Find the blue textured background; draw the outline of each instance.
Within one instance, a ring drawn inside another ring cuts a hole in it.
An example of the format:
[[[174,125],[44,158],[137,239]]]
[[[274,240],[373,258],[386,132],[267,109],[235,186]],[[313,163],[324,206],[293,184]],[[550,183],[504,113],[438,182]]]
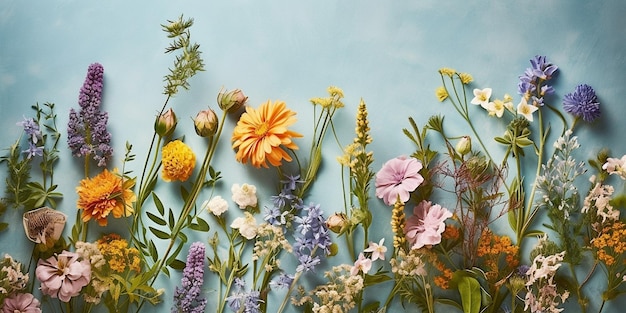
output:
[[[561,69],[555,84],[557,101],[581,82],[595,87],[602,105],[603,116],[596,123],[579,128],[578,134],[583,147],[580,160],[589,159],[600,147],[609,146],[617,157],[625,154],[623,113],[626,60],[625,21],[626,4],[623,0],[589,1],[556,0],[540,1],[377,1],[140,1],[14,1],[0,0],[0,148],[8,147],[22,131],[14,124],[32,111],[28,108],[35,103],[52,102],[56,103],[60,130],[65,128],[69,107],[77,107],[77,97],[89,63],[98,62],[105,67],[105,90],[102,106],[109,114],[117,165],[122,157],[125,141],[132,142],[141,161],[151,135],[153,118],[165,99],[162,94],[163,78],[174,57],[163,53],[169,42],[159,25],[180,16],[193,17],[192,38],[201,45],[207,70],[191,79],[191,91],[183,91],[170,102],[180,119],[178,134],[187,133],[192,146],[196,141],[190,118],[209,105],[216,109],[215,98],[221,86],[228,89],[241,88],[249,97],[249,104],[255,107],[268,99],[283,100],[298,113],[299,122],[294,129],[307,135],[312,131],[308,98],[326,96],[326,87],[333,84],[344,90],[347,107],[335,117],[341,143],[348,143],[353,136],[354,116],[360,97],[368,104],[376,170],[387,160],[401,154],[410,154],[414,149],[400,130],[408,126],[407,117],[412,115],[421,126],[431,114],[445,114],[452,134],[463,135],[470,132],[448,105],[436,101],[433,90],[441,84],[437,70],[444,66],[471,73],[478,88],[492,87],[496,98],[506,93],[516,95],[518,78],[534,55],[545,55]],[[262,181],[264,172],[236,163],[228,143],[232,120],[228,124],[214,166],[223,173],[224,180],[217,193],[228,199],[230,184],[247,182],[262,187],[261,203],[268,203],[273,184]],[[330,137],[325,154],[325,166],[309,199],[320,203],[328,214],[342,209],[338,167],[333,159],[341,153]],[[56,170],[56,180],[65,196],[59,207],[73,217],[76,197],[74,189],[82,173],[61,142],[62,158]],[[25,260],[30,253],[30,244],[23,239],[20,224],[12,224],[8,231],[0,234],[0,250]],[[389,220],[389,209],[376,199],[370,204],[376,219]],[[505,126],[490,120],[483,139],[501,134]],[[387,222],[376,225],[370,237],[375,241],[382,235],[389,237]],[[6,221],[20,221],[21,213],[11,210],[2,218]],[[488,119],[476,111],[477,123]],[[298,142],[303,148],[308,146],[308,137]],[[14,240],[24,241],[17,248]]]

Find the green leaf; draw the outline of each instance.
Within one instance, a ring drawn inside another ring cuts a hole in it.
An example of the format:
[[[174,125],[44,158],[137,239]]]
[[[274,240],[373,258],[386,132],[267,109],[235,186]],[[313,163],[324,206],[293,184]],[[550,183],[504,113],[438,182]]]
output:
[[[479,313],[480,311],[482,294],[479,282],[467,272],[462,270],[454,272],[451,282],[451,286],[456,286],[460,294],[461,298],[461,302],[464,313]]]
[[[159,225],[164,226],[167,224],[165,220],[160,217],[159,217],[152,213],[148,212],[147,211],[147,215],[150,220]]]
[[[153,227],[149,227],[150,231],[158,238],[163,239],[170,239],[171,237],[171,235],[167,233],[157,229]]]
[[[175,219],[173,212],[170,208],[168,211],[169,217],[169,226],[170,230],[173,230],[173,228],[176,222]]]
[[[153,192],[152,194],[154,203],[157,208],[157,209],[161,216],[164,216],[165,212],[164,206],[159,198],[156,193]]]
[[[193,230],[204,232],[208,232],[210,229],[209,224],[204,220],[202,218],[196,217],[197,224],[195,223],[190,224],[190,228]]]
[[[185,268],[186,264],[186,263],[178,259],[176,259],[172,261],[172,262],[169,266],[173,269],[178,270],[182,270]]]

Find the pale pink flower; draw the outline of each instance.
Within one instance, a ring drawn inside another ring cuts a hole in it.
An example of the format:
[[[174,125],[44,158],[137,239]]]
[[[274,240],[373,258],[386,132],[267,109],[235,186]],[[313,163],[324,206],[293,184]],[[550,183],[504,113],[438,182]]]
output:
[[[368,258],[365,257],[363,253],[361,253],[358,258],[355,262],[353,267],[352,267],[350,272],[352,276],[356,276],[359,272],[364,272],[362,273],[367,274],[371,268],[372,264],[372,260]]]
[[[605,164],[603,164],[602,169],[606,171],[610,174],[616,174],[621,177],[619,178],[626,179],[626,155],[624,155],[621,159],[613,158],[607,158],[607,160]]]
[[[441,235],[445,229],[445,220],[453,216],[453,215],[448,209],[444,208],[437,204],[434,205],[429,201],[422,200],[414,209],[414,215],[407,219],[404,231],[406,237],[411,245],[411,249],[418,249],[425,246],[431,246],[441,242]]]
[[[371,254],[371,258],[372,262],[378,260],[376,259],[385,260],[385,253],[388,249],[383,245],[385,238],[382,238],[379,242],[378,244],[373,242],[370,242],[368,248],[365,249],[364,252],[370,252]]]
[[[63,251],[62,253],[51,257],[45,260],[39,260],[37,266],[35,274],[41,283],[41,292],[54,298],[58,298],[64,302],[68,302],[70,298],[79,295],[81,289],[90,282],[91,272],[91,267],[88,260],[83,260],[79,261],[79,255],[73,252]]]
[[[376,175],[375,185],[376,187],[376,196],[384,201],[388,205],[394,205],[399,195],[401,202],[406,203],[410,197],[410,192],[414,191],[425,179],[418,173],[423,167],[421,162],[414,158],[408,158],[404,156],[400,156],[384,163],[381,169]]]
[[[32,294],[28,293],[21,293],[17,294],[14,294],[4,299],[2,306],[2,313],[13,313],[17,312],[24,313],[41,313],[40,303]]]

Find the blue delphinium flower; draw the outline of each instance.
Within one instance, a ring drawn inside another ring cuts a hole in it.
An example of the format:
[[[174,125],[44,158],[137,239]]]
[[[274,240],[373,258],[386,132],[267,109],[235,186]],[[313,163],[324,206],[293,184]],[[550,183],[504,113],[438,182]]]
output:
[[[543,106],[543,97],[547,95],[551,94],[555,91],[552,86],[546,84],[555,74],[558,69],[556,65],[547,62],[545,56],[534,56],[536,57],[530,60],[531,67],[526,69],[523,75],[519,77],[520,81],[518,84],[518,93],[526,98],[528,103],[537,106]]]
[[[298,257],[299,264],[296,269],[297,272],[306,272],[314,270],[315,266],[321,263],[321,260],[318,251],[321,251],[324,256],[330,254],[330,247],[332,243],[329,231],[327,227],[319,204],[312,204],[300,207],[301,212],[305,212],[306,215],[294,217],[294,222],[296,226],[294,249],[297,259]]]
[[[270,286],[280,289],[286,289],[290,287],[294,279],[294,276],[286,273],[282,273],[275,279],[270,282]]]
[[[30,159],[36,156],[43,156],[43,150],[44,150],[42,146],[38,146],[34,143],[33,142],[29,142],[29,148],[25,150],[21,151],[26,154],[27,159]]]
[[[78,103],[80,107],[79,113],[72,108],[70,110],[68,126],[68,145],[71,150],[73,155],[78,157],[91,156],[97,163],[99,167],[104,167],[112,155],[113,151],[110,145],[111,135],[106,128],[108,118],[108,114],[100,110],[103,86],[103,66],[97,62],[89,66],[84,83],[80,90]]]
[[[586,84],[581,84],[575,88],[574,92],[566,94],[563,101],[563,107],[566,112],[572,115],[577,118],[583,117],[581,118],[589,123],[599,117],[601,113],[600,109],[600,105],[595,92],[593,88]]]
[[[181,282],[181,286],[175,288],[174,297],[174,304],[171,311],[174,313],[179,312],[204,312],[207,303],[206,299],[200,296],[204,278],[205,254],[205,247],[203,243],[199,242],[195,242],[190,246],[186,264]]]
[[[35,122],[33,118],[24,118],[24,120],[20,122],[17,123],[17,125],[23,127],[25,134],[29,137],[29,141],[34,144],[37,144],[42,135],[40,128],[37,122]]]
[[[227,305],[233,312],[256,313],[261,313],[260,304],[263,302],[260,298],[260,291],[252,290],[248,292],[245,292],[245,281],[240,278],[235,278],[235,289],[231,295],[226,298]],[[243,308],[243,311],[240,310]]]

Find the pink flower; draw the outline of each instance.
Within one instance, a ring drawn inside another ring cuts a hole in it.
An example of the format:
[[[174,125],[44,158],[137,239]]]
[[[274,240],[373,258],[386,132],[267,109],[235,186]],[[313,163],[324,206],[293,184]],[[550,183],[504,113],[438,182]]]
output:
[[[421,162],[414,158],[408,158],[404,156],[400,156],[384,163],[381,169],[376,175],[375,185],[376,187],[376,196],[382,199],[388,205],[394,205],[399,195],[401,201],[405,203],[410,199],[410,192],[414,191],[425,179],[418,173],[423,167]]]
[[[13,313],[17,312],[26,313],[41,313],[40,303],[32,294],[28,293],[22,293],[18,294],[14,294],[4,299],[2,307],[2,313]]]
[[[368,258],[365,257],[363,253],[361,253],[358,258],[355,262],[353,267],[352,267],[350,272],[352,276],[356,276],[359,272],[364,272],[362,273],[367,274],[371,268],[372,264],[372,260]]]
[[[83,287],[90,283],[91,269],[90,264],[88,260],[78,261],[79,255],[73,252],[63,251],[62,253],[51,257],[44,261],[39,259],[35,273],[37,278],[41,281],[41,292],[54,298],[58,298],[64,302],[68,302],[70,298],[78,295]]]
[[[439,205],[434,205],[429,201],[424,200],[417,205],[414,209],[414,215],[407,219],[404,231],[406,237],[411,245],[411,249],[418,249],[425,246],[429,246],[437,244],[441,242],[441,235],[445,229],[445,219],[452,217],[452,213],[448,209],[444,208]]]

